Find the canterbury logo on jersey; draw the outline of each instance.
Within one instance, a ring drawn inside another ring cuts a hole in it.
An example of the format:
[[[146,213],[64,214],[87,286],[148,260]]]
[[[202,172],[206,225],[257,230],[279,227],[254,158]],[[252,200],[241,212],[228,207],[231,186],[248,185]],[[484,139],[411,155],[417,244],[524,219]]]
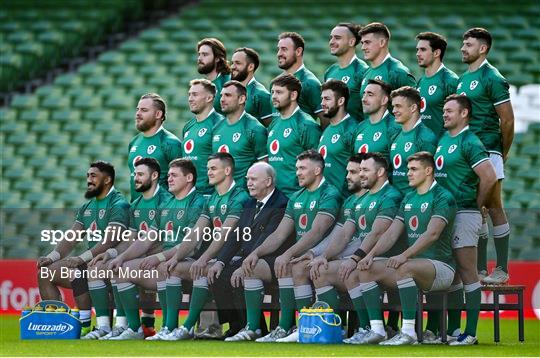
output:
[[[134,147],[131,147],[130,151],[131,153],[136,152],[137,148],[137,146],[132,146]]]
[[[295,202],[294,205],[294,209],[301,209],[303,206],[301,202]]]
[[[87,217],[92,215],[92,210],[85,210],[83,214],[83,217]]]

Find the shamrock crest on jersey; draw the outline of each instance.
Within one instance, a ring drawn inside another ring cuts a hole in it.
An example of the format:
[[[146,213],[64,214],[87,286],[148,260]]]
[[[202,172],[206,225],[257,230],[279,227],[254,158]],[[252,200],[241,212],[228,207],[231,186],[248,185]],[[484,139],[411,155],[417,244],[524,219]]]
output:
[[[472,82],[471,80],[470,86],[471,87],[469,87],[471,91],[475,89],[479,83],[477,80],[473,80]]]
[[[429,203],[425,202],[421,204],[421,212],[424,213],[427,209],[429,205]]]
[[[237,132],[236,131],[233,135],[232,139],[234,143],[238,142],[239,138],[240,140],[241,134],[242,133]]]
[[[198,136],[201,137],[205,135],[207,131],[207,128],[201,128],[198,132]]]
[[[437,90],[437,86],[435,85],[430,85],[428,88],[428,93],[429,95],[433,95],[436,91]]]
[[[292,128],[285,128],[283,134],[284,138],[287,138],[292,132]]]
[[[151,155],[155,151],[157,147],[155,145],[151,145],[147,147],[147,154]]]
[[[375,142],[379,140],[381,138],[382,134],[382,132],[377,132],[375,133],[374,133],[373,137],[373,141]]]

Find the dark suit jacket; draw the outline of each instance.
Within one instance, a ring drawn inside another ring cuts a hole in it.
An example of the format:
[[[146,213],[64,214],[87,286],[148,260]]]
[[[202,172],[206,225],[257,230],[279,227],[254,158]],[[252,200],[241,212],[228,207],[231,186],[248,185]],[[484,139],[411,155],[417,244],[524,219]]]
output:
[[[253,198],[244,204],[244,210],[238,222],[239,233],[238,238],[233,233],[229,234],[229,238],[218,254],[217,259],[228,265],[230,260],[235,256],[239,256],[246,257],[266,239],[271,233],[275,231],[282,219],[289,199],[280,191],[276,188],[263,208],[254,220],[257,200]],[[294,244],[294,235],[291,235],[272,256],[281,254]],[[247,227],[251,228],[251,240],[245,242],[242,238],[243,230]]]

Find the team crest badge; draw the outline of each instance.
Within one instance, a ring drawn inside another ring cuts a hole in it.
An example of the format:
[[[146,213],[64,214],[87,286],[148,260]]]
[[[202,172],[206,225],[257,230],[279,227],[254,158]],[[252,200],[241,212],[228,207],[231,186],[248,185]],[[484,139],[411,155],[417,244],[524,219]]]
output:
[[[232,139],[234,143],[238,142],[239,138],[240,140],[241,134],[242,133],[237,132],[235,134],[234,132]]]
[[[227,206],[226,204],[222,204],[220,208],[220,211],[222,215],[225,215],[227,210]]]
[[[277,154],[279,150],[279,141],[276,139],[275,139],[270,143],[269,150],[270,148],[270,153],[273,155]]]
[[[190,154],[193,151],[194,147],[194,143],[193,139],[190,139],[184,142],[184,151],[186,154]]]
[[[382,76],[380,75],[378,75],[373,78],[376,80],[383,80]]]
[[[474,80],[470,83],[470,87],[469,87],[471,91],[475,89],[479,83],[478,81]]]
[[[453,144],[449,147],[448,152],[449,154],[453,153],[457,148],[457,145]]]
[[[213,205],[212,204],[209,208],[210,213],[214,213],[215,209],[215,206]]]
[[[201,128],[198,132],[198,136],[200,137],[204,136],[207,131],[207,128]]]
[[[343,76],[341,80],[343,82],[346,84],[349,82],[350,78],[349,76]]]
[[[147,154],[149,154],[149,155],[153,153],[156,149],[156,146],[155,145],[152,145],[148,146],[147,150]]]
[[[98,214],[99,218],[99,219],[103,219],[103,218],[105,215],[106,210],[104,209],[100,209]]]
[[[439,155],[435,161],[436,168],[437,170],[441,170],[443,168],[444,164],[444,158],[441,154],[440,157]]]
[[[437,88],[437,86],[435,85],[431,85],[430,87],[429,85],[428,92],[430,96],[434,94],[436,92]]]
[[[300,216],[298,222],[299,227],[304,230],[307,228],[308,222],[308,218],[307,214],[303,214],[301,215]]]
[[[319,152],[323,158],[324,159],[326,159],[327,153],[327,149],[326,145],[324,145],[319,148]]]
[[[315,201],[311,201],[310,204],[309,209],[312,210],[314,209],[317,202],[314,200]]]
[[[376,202],[377,201],[374,201],[370,203],[369,208],[370,211],[373,210],[374,206],[375,208]]]
[[[429,205],[429,203],[425,202],[421,204],[421,212],[424,213],[427,209]]]
[[[286,128],[283,133],[284,138],[286,138],[291,134],[292,130],[292,128]]]
[[[404,146],[405,153],[406,152],[408,152],[412,147],[413,143],[411,142],[406,142]]]
[[[180,220],[184,215],[184,210],[180,210],[178,211],[176,216],[177,220]]]
[[[376,132],[373,137],[373,141],[375,142],[379,140],[381,138],[382,134],[381,132]]]
[[[418,219],[416,215],[414,216],[412,216],[409,220],[409,226],[412,231],[416,231],[418,228]]]
[[[150,210],[149,213],[149,219],[152,220],[154,219],[155,215],[155,210]]]
[[[332,144],[334,144],[339,140],[340,136],[339,134],[334,134],[331,139]]]

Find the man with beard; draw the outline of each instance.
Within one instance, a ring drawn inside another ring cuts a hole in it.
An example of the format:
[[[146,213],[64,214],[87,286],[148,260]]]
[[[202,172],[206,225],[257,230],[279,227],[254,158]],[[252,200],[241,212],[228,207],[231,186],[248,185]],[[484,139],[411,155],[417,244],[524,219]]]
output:
[[[320,128],[312,118],[299,108],[298,99],[303,89],[300,81],[294,76],[290,74],[282,74],[274,79],[271,84],[273,106],[279,111],[279,116],[274,118],[268,129],[269,131],[267,143],[268,163],[272,165],[278,174],[276,180],[276,187],[282,191],[288,197],[295,192],[300,189],[296,176],[296,169],[295,165],[297,156],[305,150],[317,148],[320,137]]]
[[[209,184],[207,175],[205,176],[207,159],[212,152],[212,143],[213,129],[217,123],[221,122],[225,118],[213,108],[213,102],[216,95],[216,87],[212,82],[206,79],[195,79],[190,82],[190,87],[188,93],[188,100],[190,111],[196,116],[185,124],[182,131],[184,158],[190,160],[195,165],[197,172],[201,174],[197,176],[196,190],[206,195],[210,195],[213,189]]]
[[[89,266],[91,270],[110,270],[117,271],[126,262],[147,255],[153,254],[160,251],[160,243],[156,240],[151,240],[149,234],[158,214],[158,208],[171,198],[171,194],[159,184],[160,166],[155,158],[141,158],[135,164],[135,181],[136,191],[142,194],[131,204],[129,226],[130,234],[127,241],[123,241],[116,249],[112,249],[96,257],[91,261]],[[131,282],[122,281],[119,277],[115,276],[111,283],[118,293],[115,297],[115,305],[125,311],[128,327],[113,333],[108,325],[98,324],[97,330],[91,333],[93,339],[101,338],[115,340],[143,339],[145,335],[139,316],[139,309],[138,288]],[[109,296],[106,282],[102,279],[91,278],[88,283],[98,322],[105,322],[108,317]],[[140,261],[123,266],[136,269]],[[143,321],[143,326],[150,326]],[[149,323],[153,326],[153,322]]]
[[[388,162],[390,162],[390,148],[394,138],[401,130],[399,124],[397,124],[394,117],[388,109],[390,100],[391,86],[380,80],[370,79],[364,91],[362,101],[363,105],[363,109],[367,119],[358,125],[355,138],[355,143],[354,147],[355,151],[361,153],[376,152],[381,153]]]
[[[357,121],[346,112],[349,99],[349,89],[345,83],[339,80],[331,79],[322,85],[322,93],[321,97],[322,101],[323,114],[325,118],[329,119],[329,124],[323,132],[320,138],[318,149],[325,162],[325,179],[339,190],[343,198],[349,196],[348,187],[345,177],[347,172],[346,167],[347,160],[354,152],[354,136],[357,124]]]
[[[303,62],[303,58],[305,42],[302,36],[294,32],[284,32],[279,35],[279,39],[277,51],[278,67],[287,73],[295,76],[301,83],[302,91],[298,95],[297,101],[301,109],[315,119],[319,118],[323,127],[325,127],[327,122],[322,115],[322,110],[320,102],[321,86],[320,82],[314,74],[306,68]]]
[[[441,137],[444,131],[443,120],[442,116],[445,97],[456,92],[458,77],[454,72],[444,66],[443,59],[447,45],[447,41],[442,35],[431,32],[422,32],[416,36],[417,41],[416,54],[419,66],[424,68],[424,74],[417,83],[417,88],[420,93],[422,99],[421,110],[421,119],[424,124],[433,131],[437,138]]]
[[[166,178],[168,165],[171,160],[182,156],[182,143],[175,135],[168,131],[162,126],[166,119],[166,103],[158,94],[150,93],[142,96],[138,103],[136,113],[136,127],[139,132],[130,142],[128,146],[128,165],[130,172],[131,202],[132,202],[140,196],[140,192],[135,190],[134,175],[135,162],[144,157],[148,157],[156,159],[162,169],[160,176],[160,185],[167,189],[167,183]]]
[[[251,48],[244,47],[236,49],[232,56],[231,67],[231,79],[239,81],[246,87],[247,95],[245,111],[257,118],[266,128],[272,120],[272,112],[271,97],[269,92],[262,84],[255,79],[254,74],[259,66],[259,54]]]
[[[115,172],[113,165],[103,161],[97,161],[90,164],[87,174],[87,190],[84,198],[89,199],[78,211],[71,230],[77,233],[86,232],[88,250],[77,256],[68,256],[77,244],[77,241],[64,240],[58,243],[54,250],[44,257],[38,258],[38,281],[41,300],[61,300],[61,295],[58,287],[71,288],[77,305],[80,310],[80,319],[82,323],[81,336],[90,332],[91,304],[87,279],[82,277],[71,279],[60,277],[60,272],[63,267],[68,267],[80,274],[87,270],[87,264],[94,257],[117,245],[119,241],[113,241],[127,228],[129,221],[129,204],[120,192],[114,188]],[[107,304],[105,317],[98,321],[98,326],[110,326]],[[101,240],[96,234],[101,234]],[[46,271],[49,275],[42,275]]]
[[[197,67],[199,74],[205,75],[216,87],[216,93],[213,104],[216,111],[222,113],[221,105],[220,104],[221,92],[223,85],[231,79],[231,70],[227,61],[227,55],[225,46],[221,41],[215,38],[203,38],[197,45],[198,56]]]
[[[249,167],[254,163],[267,157],[265,145],[267,138],[266,128],[254,117],[245,111],[246,99],[246,87],[241,83],[235,80],[232,80],[224,84],[222,92],[221,103],[222,109],[226,119],[218,123],[214,129],[212,143],[212,149],[214,153],[219,152],[223,152],[231,154],[235,161],[234,180],[239,187],[245,188],[246,184],[246,174]]]
[[[334,79],[343,81],[349,89],[350,97],[346,107],[347,111],[352,117],[358,121],[362,121],[364,117],[362,109],[362,97],[360,90],[365,71],[370,67],[356,56],[356,47],[360,41],[360,37],[359,32],[362,26],[351,23],[340,23],[331,30],[329,45],[331,55],[336,56],[337,62],[329,67],[324,74],[324,83],[330,79]]]
[[[513,141],[514,133],[514,115],[509,93],[509,85],[505,78],[487,60],[487,56],[491,48],[492,42],[491,34],[483,28],[474,28],[467,31],[463,36],[462,57],[464,63],[468,64],[468,70],[459,79],[456,93],[466,95],[472,101],[472,111],[470,121],[470,128],[480,139],[490,154],[490,158],[496,171],[498,181],[488,203],[489,215],[493,224],[493,235],[497,257],[496,268],[487,278],[487,254],[488,228],[487,223],[483,223],[478,246],[478,269],[482,282],[488,284],[503,284],[509,280],[508,267],[508,256],[510,229],[502,201],[501,195],[504,176],[504,165]]]

